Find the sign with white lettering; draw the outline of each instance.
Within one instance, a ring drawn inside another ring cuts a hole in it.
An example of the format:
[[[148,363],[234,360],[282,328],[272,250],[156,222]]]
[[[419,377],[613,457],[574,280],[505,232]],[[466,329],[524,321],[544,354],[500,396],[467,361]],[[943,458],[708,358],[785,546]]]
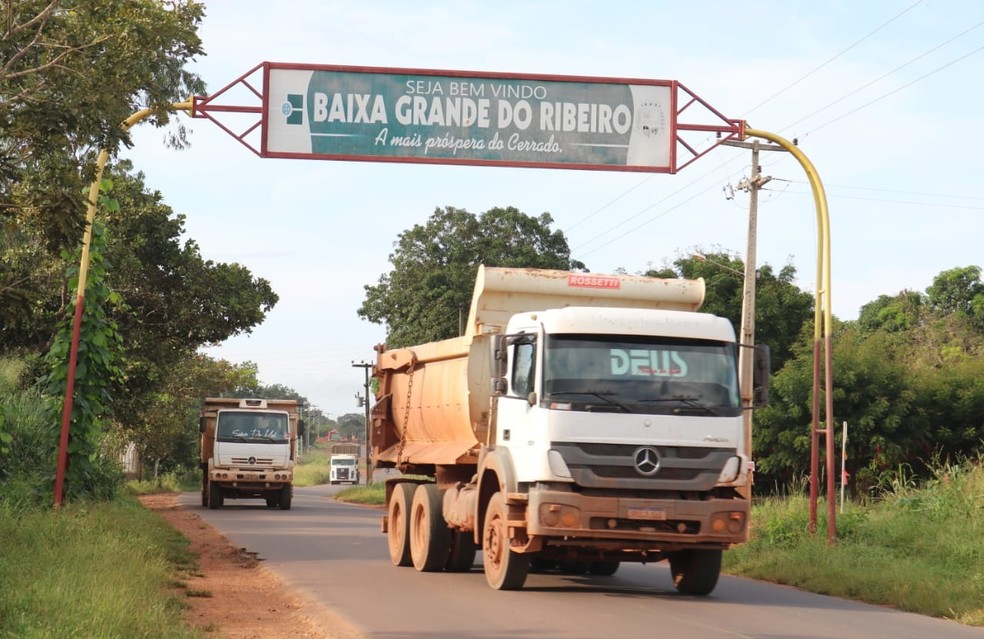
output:
[[[673,82],[665,81],[494,74],[490,73],[297,65],[266,63],[261,157],[274,157],[463,164],[667,172],[674,171],[675,110]]]

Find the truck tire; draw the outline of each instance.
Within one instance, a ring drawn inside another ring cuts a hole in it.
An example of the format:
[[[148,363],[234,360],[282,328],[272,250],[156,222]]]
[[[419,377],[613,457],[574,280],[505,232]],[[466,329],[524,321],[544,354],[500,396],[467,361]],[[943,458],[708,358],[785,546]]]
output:
[[[289,485],[282,488],[279,497],[278,505],[280,510],[290,510],[292,503],[292,486]]]
[[[528,555],[512,552],[508,532],[508,508],[502,492],[497,492],[491,498],[488,504],[483,528],[482,541],[483,568],[489,586],[497,590],[516,590],[522,588],[529,571],[530,561]]]
[[[476,546],[472,531],[453,530],[451,536],[451,547],[449,552],[447,565],[445,569],[449,572],[469,572],[475,561]]]
[[[673,552],[669,554],[669,561],[675,589],[682,594],[703,596],[712,592],[719,578],[722,559],[722,550],[700,550],[696,549]]]
[[[450,550],[450,531],[443,517],[442,508],[442,491],[434,484],[420,484],[414,493],[410,514],[410,549],[412,562],[416,570],[422,572],[433,572],[443,570],[448,561]]]
[[[274,508],[279,506],[279,494],[274,496],[266,496],[265,498],[266,506],[269,508]]]
[[[403,567],[412,565],[410,553],[409,520],[410,507],[413,497],[414,485],[410,483],[399,483],[394,488],[388,508],[387,521],[387,538],[390,557],[393,565]]]
[[[222,507],[224,499],[221,488],[219,485],[214,482],[209,482],[208,487],[208,509],[218,509]]]

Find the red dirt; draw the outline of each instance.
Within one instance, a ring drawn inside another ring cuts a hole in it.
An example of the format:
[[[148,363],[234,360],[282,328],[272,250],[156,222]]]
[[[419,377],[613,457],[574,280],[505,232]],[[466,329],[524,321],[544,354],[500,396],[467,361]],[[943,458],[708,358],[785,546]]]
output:
[[[140,496],[141,504],[157,513],[190,541],[189,550],[197,557],[198,569],[180,577],[188,606],[187,619],[190,624],[222,639],[336,639],[351,636],[340,628],[333,633],[329,628],[335,625],[326,611],[309,602],[282,582],[275,574],[264,568],[253,554],[236,547],[195,513],[181,507],[175,494]]]

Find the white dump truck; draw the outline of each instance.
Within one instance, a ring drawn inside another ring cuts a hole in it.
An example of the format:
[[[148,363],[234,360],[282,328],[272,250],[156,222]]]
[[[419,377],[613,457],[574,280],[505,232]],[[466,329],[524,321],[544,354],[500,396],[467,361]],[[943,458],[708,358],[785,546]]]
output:
[[[360,476],[359,470],[360,452],[361,448],[358,443],[336,443],[331,445],[329,452],[330,485],[345,483],[358,484]]]
[[[303,422],[298,420],[296,400],[264,399],[208,398],[204,402],[200,417],[200,464],[202,473],[201,506],[213,509],[221,508],[225,499],[252,498],[265,498],[267,506],[287,510],[291,509],[294,465],[297,458],[297,437],[303,434]]]
[[[487,583],[496,590],[521,589],[531,566],[600,575],[613,575],[622,561],[646,563],[668,560],[677,590],[689,594],[709,594],[717,584],[723,550],[747,540],[750,480],[735,333],[727,319],[696,312],[703,300],[704,280],[661,279],[537,270],[479,267],[465,335],[457,338],[400,349],[376,348],[377,401],[372,410],[371,443],[374,467],[398,469],[407,475],[386,481],[386,513],[381,520],[393,564],[423,571],[468,571],[479,548]],[[755,404],[765,404],[768,375],[768,348],[754,348]]]

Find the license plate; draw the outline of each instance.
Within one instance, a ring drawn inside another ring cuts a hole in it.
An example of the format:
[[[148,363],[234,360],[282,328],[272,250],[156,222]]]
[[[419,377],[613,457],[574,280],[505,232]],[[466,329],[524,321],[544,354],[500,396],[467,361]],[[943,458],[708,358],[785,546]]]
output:
[[[655,520],[661,521],[666,520],[667,516],[665,510],[649,508],[629,508],[627,512],[628,519]]]

